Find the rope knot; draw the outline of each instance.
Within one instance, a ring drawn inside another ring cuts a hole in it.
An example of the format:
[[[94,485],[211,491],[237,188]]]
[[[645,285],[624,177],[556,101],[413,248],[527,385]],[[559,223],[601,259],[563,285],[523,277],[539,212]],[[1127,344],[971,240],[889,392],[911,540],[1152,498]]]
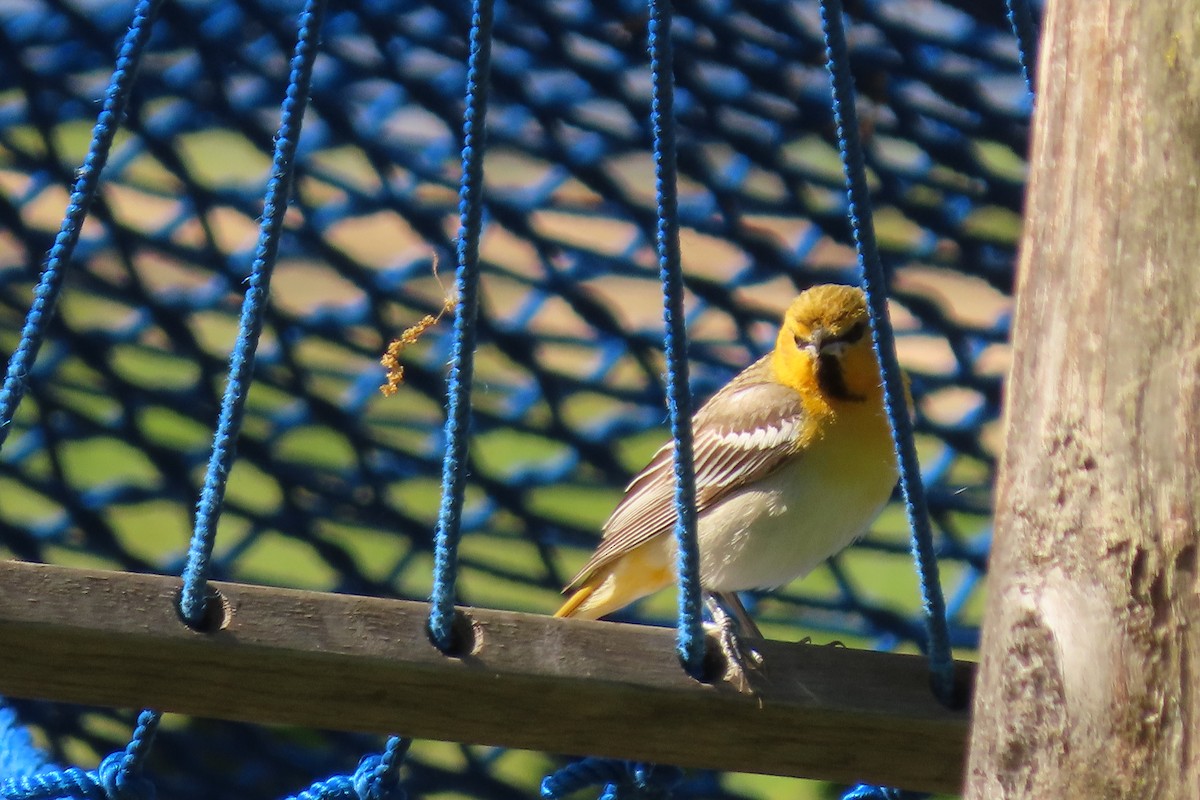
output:
[[[407,796],[400,784],[395,770],[390,768],[381,754],[370,754],[361,759],[352,778],[353,789],[360,800],[406,800]]]
[[[136,773],[128,768],[128,756],[123,750],[106,756],[95,771],[95,780],[108,800],[155,800],[156,792],[153,783],[138,772]]]
[[[683,777],[682,769],[672,766],[665,766],[599,758],[585,758],[569,764],[543,779],[540,791],[543,800],[558,800],[589,786],[606,785],[600,800],[667,800]]]

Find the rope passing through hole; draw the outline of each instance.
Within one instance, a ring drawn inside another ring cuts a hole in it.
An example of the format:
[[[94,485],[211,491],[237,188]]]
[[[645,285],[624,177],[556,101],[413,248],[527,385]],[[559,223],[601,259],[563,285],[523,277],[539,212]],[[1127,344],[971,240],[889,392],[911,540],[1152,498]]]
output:
[[[479,245],[483,212],[483,175],[494,6],[493,0],[473,0],[470,32],[465,111],[463,126],[462,171],[459,194],[460,223],[458,233],[455,290],[456,304],[447,387],[447,416],[444,429],[445,453],[442,464],[441,500],[436,527],[429,631],[434,644],[445,653],[455,648],[453,628],[458,545],[461,537],[461,518],[466,486],[471,395],[477,330],[479,267]]]
[[[663,291],[664,342],[667,371],[667,406],[674,453],[677,565],[679,591],[677,649],[681,660],[689,674],[698,679],[704,679],[705,640],[702,625],[701,596],[691,419],[692,415],[683,296],[684,292],[679,235],[673,59],[671,36],[672,9],[670,0],[650,0],[648,39],[652,85],[651,122],[654,142],[653,149],[657,211],[656,245],[660,279]]]
[[[912,548],[920,580],[927,637],[927,648],[934,692],[942,703],[951,707],[955,702],[954,671],[944,600],[925,495],[914,440],[914,429],[907,407],[901,370],[896,353],[894,334],[887,311],[887,282],[876,243],[863,150],[860,136],[841,0],[821,0],[820,6],[833,99],[832,105],[847,188],[848,214],[871,319],[874,342],[884,375],[885,405],[894,436],[902,492],[912,536]]]
[[[240,314],[238,335],[231,355],[227,380],[216,430],[195,517],[194,527],[183,573],[180,614],[190,627],[199,628],[205,615],[210,562],[229,475],[236,456],[236,443],[241,429],[247,397],[254,372],[255,355],[264,323],[270,284],[294,179],[296,156],[303,118],[308,105],[321,28],[328,0],[308,0],[300,17],[298,37],[291,62],[289,79],[276,138],[271,175],[267,186],[257,245]]]

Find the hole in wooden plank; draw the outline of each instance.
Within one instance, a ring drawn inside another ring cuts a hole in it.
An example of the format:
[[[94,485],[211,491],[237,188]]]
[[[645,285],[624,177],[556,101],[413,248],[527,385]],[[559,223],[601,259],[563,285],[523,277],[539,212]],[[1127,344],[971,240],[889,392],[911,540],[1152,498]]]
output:
[[[706,629],[704,656],[701,666],[701,675],[693,675],[684,660],[680,656],[680,662],[685,672],[697,682],[708,685],[712,685],[724,680],[729,680],[736,686],[744,681],[744,676],[740,676],[740,669],[742,665],[732,663],[725,653],[718,633]]]
[[[955,666],[952,690],[952,696],[949,703],[945,704],[948,709],[954,711],[960,711],[968,708],[972,700],[974,688],[974,671],[961,668],[960,664]],[[937,691],[933,683],[931,674],[931,689],[936,697]]]
[[[198,624],[192,624],[183,616],[181,603],[182,591],[176,593],[174,600],[174,605],[178,618],[188,629],[198,633],[205,634],[215,633],[228,627],[232,614],[232,610],[228,601],[218,589],[212,586],[207,586],[205,597],[204,613]]]
[[[449,646],[444,649],[440,646],[428,622],[425,627],[427,636],[431,644],[446,656],[456,658],[463,658],[478,654],[482,646],[482,631],[476,622],[466,613],[455,607],[453,619],[451,623],[451,633]]]

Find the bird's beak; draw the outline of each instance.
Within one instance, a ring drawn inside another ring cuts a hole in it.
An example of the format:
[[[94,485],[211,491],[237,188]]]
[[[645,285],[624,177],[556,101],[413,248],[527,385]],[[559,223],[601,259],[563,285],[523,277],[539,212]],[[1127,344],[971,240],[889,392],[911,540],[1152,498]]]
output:
[[[819,357],[828,337],[827,331],[822,328],[818,328],[811,331],[809,338],[805,345],[805,349],[809,351],[814,359]]]
[[[822,328],[818,328],[813,331],[808,345],[814,358],[827,357],[840,357],[849,346],[847,342],[836,338],[828,331]]]

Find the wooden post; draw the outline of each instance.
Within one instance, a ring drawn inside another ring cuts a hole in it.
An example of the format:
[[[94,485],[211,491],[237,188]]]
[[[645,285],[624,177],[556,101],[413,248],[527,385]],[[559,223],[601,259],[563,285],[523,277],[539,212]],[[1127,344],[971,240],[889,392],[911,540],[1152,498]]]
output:
[[[1008,390],[1007,448],[999,476],[995,540],[967,781],[967,798],[1200,798],[1200,589],[1197,582],[1197,550],[1200,521],[1200,2],[1193,0],[1117,2],[1050,0],[1044,22],[1026,222],[1019,271],[1012,374]]]

